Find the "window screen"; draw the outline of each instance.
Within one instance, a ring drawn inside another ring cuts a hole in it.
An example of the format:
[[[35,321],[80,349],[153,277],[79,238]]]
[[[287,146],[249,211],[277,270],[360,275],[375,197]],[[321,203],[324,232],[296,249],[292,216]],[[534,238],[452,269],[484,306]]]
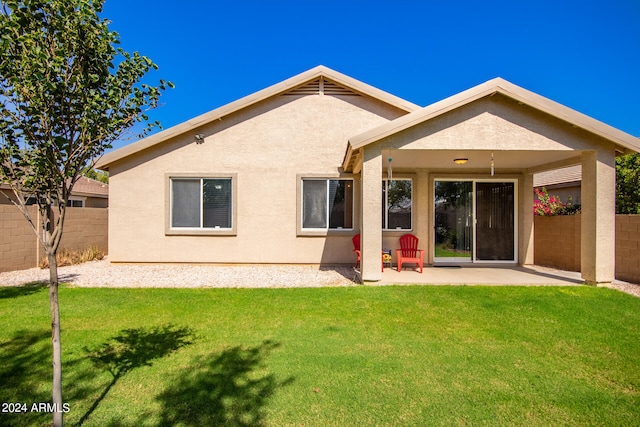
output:
[[[351,229],[353,226],[353,180],[345,180],[310,179],[303,179],[302,186],[302,227],[306,229]]]
[[[327,228],[327,184],[326,180],[303,180],[303,228]]]
[[[397,229],[408,230],[412,229],[412,182],[409,178],[399,180],[383,180],[382,185],[382,190],[383,210],[382,214],[383,228],[393,230]]]
[[[200,227],[200,179],[181,179],[172,181],[172,227]]]
[[[197,179],[172,179],[171,226],[175,228],[232,228],[232,178],[206,179],[195,178]]]

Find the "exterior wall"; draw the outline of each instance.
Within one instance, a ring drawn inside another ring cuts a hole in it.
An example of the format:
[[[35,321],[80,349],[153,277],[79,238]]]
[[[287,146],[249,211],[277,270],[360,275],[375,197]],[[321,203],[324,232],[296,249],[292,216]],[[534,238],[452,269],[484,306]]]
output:
[[[487,99],[482,99],[393,135],[385,139],[385,145],[389,148],[435,150],[458,150],[458,152],[482,150],[509,150],[517,157],[517,151],[568,151],[593,149],[593,143],[602,141],[596,137],[576,129],[531,108],[498,96]],[[558,160],[550,157],[550,161]]]
[[[95,245],[108,254],[108,210],[103,208],[77,208],[75,209],[67,209],[63,235],[60,248],[79,251]]]
[[[581,263],[580,243],[581,229],[581,215],[569,215],[567,216],[536,216],[534,222],[535,233],[534,244],[535,250],[534,261],[536,265],[546,266],[569,271],[580,271]]]
[[[432,237],[429,232],[430,229],[428,220],[431,215],[433,208],[430,204],[432,199],[430,195],[431,191],[428,170],[420,169],[411,171],[393,170],[393,178],[411,178],[413,187],[412,198],[412,229],[399,231],[391,230],[383,230],[382,235],[382,248],[387,249],[391,249],[392,262],[395,266],[396,260],[395,250],[400,248],[399,243],[399,238],[406,233],[414,234],[419,240],[419,249],[425,250],[425,263],[431,263],[429,256],[432,256]]]
[[[44,257],[44,251],[40,246],[37,238],[24,217],[15,206],[1,205],[0,210],[0,272],[32,268],[38,266],[41,258]],[[108,252],[107,232],[108,224],[108,209],[88,208],[83,209],[68,209],[60,249],[82,250],[92,246],[97,246],[105,252]],[[37,206],[30,206],[28,209],[32,219],[37,220]]]
[[[14,205],[0,205],[0,272],[25,269],[35,267],[38,263],[38,257],[37,238],[22,214]],[[36,218],[37,209],[34,205],[28,208],[32,218]]]
[[[571,215],[569,216],[535,217],[535,264],[571,271],[580,271],[581,223],[581,215]],[[615,240],[615,278],[621,280],[633,283],[640,283],[640,215],[616,215]]]
[[[616,279],[634,283],[640,284],[640,215],[616,215]]]
[[[395,265],[395,249],[399,249],[399,238],[406,233],[414,234],[419,240],[419,248],[425,250],[425,264],[433,264],[433,255],[434,229],[435,225],[433,216],[434,206],[433,188],[435,179],[456,179],[473,180],[494,179],[517,180],[516,194],[517,202],[516,210],[517,214],[517,245],[516,250],[518,255],[516,261],[520,264],[533,264],[533,250],[532,246],[533,232],[532,227],[533,215],[526,215],[531,212],[530,205],[531,201],[522,195],[532,194],[531,188],[532,182],[530,175],[526,176],[515,174],[505,174],[492,176],[479,174],[448,174],[441,172],[432,172],[426,169],[419,169],[411,172],[394,169],[393,178],[412,178],[413,182],[412,230],[392,231],[383,231],[382,247],[386,249],[392,249],[392,261]]]
[[[612,143],[513,100],[498,95],[493,97],[476,101],[378,140],[364,147],[366,153],[377,148],[384,158],[388,152],[394,156],[394,170],[426,169],[431,177],[447,175],[452,178],[472,177],[476,179],[496,179],[516,177],[519,181],[517,263],[528,264],[534,262],[533,221],[531,210],[533,203],[533,187],[532,172],[581,162],[585,177],[594,180],[592,210],[588,205],[580,233],[587,233],[580,251],[582,258],[578,263],[582,266],[585,280],[596,283],[612,281],[614,269],[612,227],[608,232],[608,224],[613,225],[614,215],[611,192],[613,187],[611,163],[614,153]],[[496,168],[494,176],[488,177],[489,153],[496,153]],[[430,222],[428,229],[433,229],[433,218],[424,220],[432,211],[430,206],[427,211],[419,212],[422,221]],[[463,167],[452,166],[455,157],[470,158]],[[434,240],[432,232],[428,231],[427,245]],[[427,258],[432,262],[432,251],[429,247]]]
[[[582,152],[582,188],[583,202],[581,208],[581,269],[582,277],[586,282],[594,284],[601,283],[609,283],[615,279],[615,153],[614,148],[611,144],[609,147],[598,147],[598,150]]]
[[[274,97],[110,164],[110,260],[115,262],[318,263],[350,263],[354,261],[351,239],[354,234],[362,231],[363,280],[379,280],[380,246],[397,249],[397,238],[405,232],[380,231],[380,185],[388,152],[393,154],[394,176],[414,178],[413,229],[427,255],[428,262],[432,262],[433,221],[431,217],[433,198],[431,181],[437,176],[518,179],[518,263],[532,263],[532,172],[579,162],[592,164],[602,194],[609,185],[609,174],[602,180],[600,163],[605,164],[613,150],[603,139],[501,95],[473,102],[363,147],[361,174],[350,175],[340,172],[347,139],[404,114],[375,100],[363,97],[311,95]],[[234,175],[236,228],[229,235],[171,235],[167,233],[170,177],[184,175]],[[354,230],[302,233],[298,226],[300,220],[299,181],[303,176],[354,177]],[[613,266],[607,260],[606,230],[590,215],[580,231],[596,229],[601,238],[588,244],[601,248],[586,257],[593,266],[594,281],[606,281],[607,269]],[[498,155],[495,177],[489,176],[489,152]],[[452,166],[452,159],[461,155],[472,159],[462,167]],[[596,207],[602,221],[609,221],[606,206]],[[204,134],[204,143],[196,144],[195,133]],[[603,159],[592,162],[593,151]]]
[[[382,178],[382,156],[379,150],[371,149],[365,147],[363,159],[362,174],[362,190],[361,194],[362,200],[362,225],[361,248],[362,252],[361,267],[361,277],[363,281],[377,281],[381,280],[381,255],[382,231],[381,227],[382,221],[382,200],[381,187],[380,183]]]
[[[357,201],[354,210],[354,231],[338,231],[313,235],[303,235],[297,231],[300,207],[296,205],[299,176],[312,175],[338,176],[348,138],[401,115],[400,111],[374,100],[360,96],[296,96],[286,95],[272,98],[142,152],[110,165],[110,196],[109,253],[111,262],[200,262],[231,263],[351,263],[355,261],[351,239],[359,230],[360,205]],[[183,173],[205,174],[228,174],[237,176],[237,228],[234,236],[216,236],[165,235],[165,227],[169,204],[167,186],[170,175]],[[196,145],[194,136],[197,132],[204,134],[204,142]],[[358,177],[354,176],[355,195],[360,194]]]
[[[535,246],[534,241],[534,217],[532,209],[534,196],[532,189],[534,180],[532,174],[524,174],[520,181],[518,198],[519,202],[518,214],[519,212],[518,249],[519,265],[529,265],[534,264],[534,250]]]

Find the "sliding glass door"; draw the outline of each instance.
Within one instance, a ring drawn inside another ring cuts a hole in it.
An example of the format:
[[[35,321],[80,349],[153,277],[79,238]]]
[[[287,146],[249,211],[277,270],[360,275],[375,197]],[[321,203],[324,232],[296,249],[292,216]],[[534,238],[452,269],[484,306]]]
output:
[[[515,244],[515,217],[514,213],[515,191],[515,184],[511,182],[475,182],[476,204],[476,236],[475,259],[481,261],[515,261]]]
[[[467,262],[472,260],[473,232],[473,186],[471,181],[435,181],[435,240],[434,251],[435,261]]]
[[[436,180],[434,186],[434,225],[435,229],[434,254],[434,262],[489,262],[493,261],[512,262],[516,261],[516,217],[515,213],[516,201],[515,181],[469,180]]]

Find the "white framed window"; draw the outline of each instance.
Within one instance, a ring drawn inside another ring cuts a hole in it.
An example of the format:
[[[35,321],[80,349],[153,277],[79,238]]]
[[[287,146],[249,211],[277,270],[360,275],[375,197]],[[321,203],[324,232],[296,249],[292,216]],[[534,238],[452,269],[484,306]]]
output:
[[[301,230],[353,230],[353,212],[354,208],[353,189],[353,179],[301,178]]]
[[[400,178],[391,180],[383,179],[382,184],[382,226],[383,230],[412,230],[412,179],[408,178]]]
[[[233,176],[206,176],[202,177],[184,176],[171,176],[169,180],[169,195],[168,234],[180,234],[192,232],[199,234],[198,232],[235,232],[235,180]]]

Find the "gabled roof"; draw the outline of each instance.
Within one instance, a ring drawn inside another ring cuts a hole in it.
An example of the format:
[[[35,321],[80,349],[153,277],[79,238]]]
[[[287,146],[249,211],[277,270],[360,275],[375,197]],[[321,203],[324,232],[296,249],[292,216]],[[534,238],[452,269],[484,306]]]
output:
[[[95,197],[104,198],[108,198],[109,190],[108,184],[91,179],[87,177],[82,176],[78,180],[74,185],[72,193],[74,195],[88,196]]]
[[[151,147],[186,132],[192,131],[215,120],[231,114],[274,96],[300,88],[299,93],[308,93],[308,88],[304,86],[319,79],[326,80],[360,94],[372,97],[408,113],[422,108],[417,105],[359,81],[324,66],[318,66],[314,68],[271,86],[218,108],[146,138],[104,155],[95,166],[99,169],[108,170],[111,163]]]
[[[580,165],[570,167],[552,170],[534,174],[533,181],[534,187],[538,187],[572,183],[581,182],[582,178],[582,169]]]
[[[626,152],[640,152],[640,140],[620,130],[551,100],[513,84],[501,78],[495,78],[472,88],[387,123],[355,136],[349,140],[350,145],[349,149],[353,151],[391,135],[422,123],[482,98],[497,94],[508,97],[562,120],[572,125],[586,130],[613,142]],[[350,160],[345,158],[345,162]]]
[[[94,197],[99,198],[108,198],[109,192],[109,188],[108,184],[97,181],[84,176],[81,176],[73,186],[72,195],[75,196]],[[10,185],[5,183],[0,183],[0,190],[10,190]]]

